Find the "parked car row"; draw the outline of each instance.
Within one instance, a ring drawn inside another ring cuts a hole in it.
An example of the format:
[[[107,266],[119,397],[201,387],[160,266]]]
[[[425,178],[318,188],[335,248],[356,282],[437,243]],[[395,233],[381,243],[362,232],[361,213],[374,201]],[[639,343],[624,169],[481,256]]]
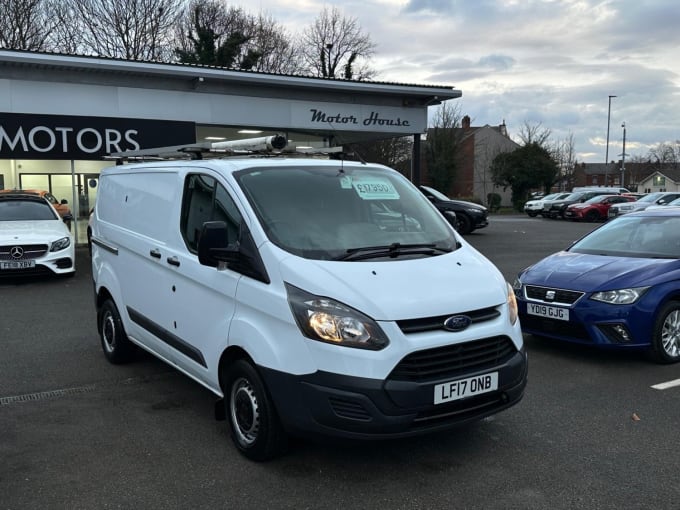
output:
[[[548,204],[544,204],[543,216],[553,219],[558,218],[565,218],[568,207],[572,205],[586,202],[595,197],[606,195],[613,196],[612,190],[604,189],[586,190],[574,192],[565,198],[558,200],[552,201]]]
[[[599,195],[585,201],[569,205],[564,212],[563,218],[578,221],[584,221],[593,222],[607,219],[610,208],[617,204],[630,203],[636,201],[635,197],[627,195]]]
[[[531,217],[535,217],[539,215],[543,216],[543,213],[545,204],[568,197],[572,193],[566,192],[561,192],[557,193],[554,193],[538,198],[533,199],[526,202],[524,206],[524,211]]]
[[[612,218],[632,212],[642,211],[651,206],[662,206],[669,205],[674,201],[680,197],[680,192],[654,192],[646,195],[631,203],[621,204],[610,208],[608,212],[608,217]]]
[[[597,188],[591,189],[583,188],[571,193],[554,193],[541,198],[527,201],[524,206],[524,211],[531,217],[540,216],[553,219],[558,218],[569,219],[575,221],[602,221],[632,212],[644,210],[649,207],[654,207],[672,205],[680,205],[680,192],[656,192],[647,194],[627,193],[618,193],[624,188]],[[677,204],[672,202],[678,200]]]

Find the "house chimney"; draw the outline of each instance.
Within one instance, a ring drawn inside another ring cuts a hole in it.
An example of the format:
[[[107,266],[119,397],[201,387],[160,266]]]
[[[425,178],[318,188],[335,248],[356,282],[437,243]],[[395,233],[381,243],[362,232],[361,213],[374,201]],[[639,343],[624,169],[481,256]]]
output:
[[[466,130],[471,128],[470,127],[471,120],[470,117],[467,115],[465,115],[462,119],[462,128]]]
[[[508,137],[506,124],[504,118],[502,122],[502,124],[498,127],[500,128],[500,132],[502,135]]]

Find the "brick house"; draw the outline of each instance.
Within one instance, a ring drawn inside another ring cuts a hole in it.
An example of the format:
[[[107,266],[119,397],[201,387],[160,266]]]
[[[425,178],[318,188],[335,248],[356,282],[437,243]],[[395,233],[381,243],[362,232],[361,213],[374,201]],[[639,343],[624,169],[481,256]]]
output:
[[[637,162],[626,162],[623,183],[621,186],[621,161],[608,163],[579,163],[575,166],[571,186],[607,186],[624,187],[632,191],[644,192],[663,191],[680,191],[680,165],[675,163]]]
[[[497,126],[486,125],[479,127],[471,126],[471,119],[467,115],[462,118],[461,127],[451,129],[452,135],[460,139],[459,147],[461,162],[457,175],[449,190],[439,190],[450,197],[477,201],[487,205],[487,194],[492,193],[498,193],[501,197],[501,206],[511,206],[511,189],[503,190],[503,187],[497,186],[491,181],[490,166],[497,154],[515,151],[520,146],[508,136],[505,122]],[[427,162],[424,157],[421,166],[423,170],[423,184],[430,184],[427,169]]]

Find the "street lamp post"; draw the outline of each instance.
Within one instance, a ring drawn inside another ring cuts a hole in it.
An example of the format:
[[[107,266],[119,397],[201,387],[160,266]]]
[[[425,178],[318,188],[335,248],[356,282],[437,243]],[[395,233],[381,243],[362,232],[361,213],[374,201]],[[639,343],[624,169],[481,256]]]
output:
[[[605,166],[605,187],[608,183],[607,181],[608,177],[608,166],[609,162],[608,157],[609,143],[610,125],[611,103],[611,99],[618,97],[615,95],[608,95],[608,110],[607,133],[606,145]]]
[[[623,150],[622,154],[621,177],[621,187],[625,187],[624,181],[625,171],[625,167],[626,145],[626,127],[625,122],[622,123],[623,133]]]

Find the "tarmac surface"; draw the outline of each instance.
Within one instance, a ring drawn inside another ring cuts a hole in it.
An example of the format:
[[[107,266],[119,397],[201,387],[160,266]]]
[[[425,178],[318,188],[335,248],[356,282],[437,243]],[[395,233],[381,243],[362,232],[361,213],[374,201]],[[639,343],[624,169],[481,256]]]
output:
[[[232,445],[225,423],[213,420],[214,396],[204,388],[144,353],[132,364],[114,367],[104,359],[97,336],[89,258],[85,249],[78,248],[76,277],[32,280],[0,280],[0,509],[211,508],[248,509],[622,509],[679,509],[680,503],[678,428],[680,421],[680,386],[658,391],[651,385],[680,378],[680,365],[655,365],[637,353],[614,353],[554,344],[525,336],[531,368],[524,400],[511,409],[477,423],[447,433],[402,440],[370,443],[294,440],[287,455],[264,464],[244,459]],[[564,247],[597,226],[522,216],[493,216],[489,227],[469,235],[465,239],[494,262],[510,282],[522,267]]]

